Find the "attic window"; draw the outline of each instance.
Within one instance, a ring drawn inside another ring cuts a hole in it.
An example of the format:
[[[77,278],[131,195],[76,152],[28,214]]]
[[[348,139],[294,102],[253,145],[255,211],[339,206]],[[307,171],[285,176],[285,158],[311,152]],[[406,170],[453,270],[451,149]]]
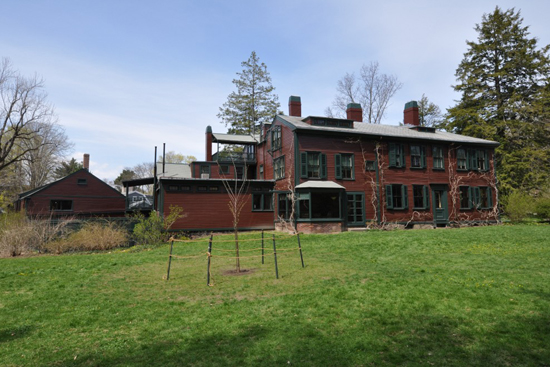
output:
[[[87,179],[83,178],[78,178],[77,180],[77,184],[80,185],[87,185]]]
[[[311,125],[316,126],[336,127],[341,128],[353,128],[353,121],[351,120],[336,119],[326,118],[311,118]]]

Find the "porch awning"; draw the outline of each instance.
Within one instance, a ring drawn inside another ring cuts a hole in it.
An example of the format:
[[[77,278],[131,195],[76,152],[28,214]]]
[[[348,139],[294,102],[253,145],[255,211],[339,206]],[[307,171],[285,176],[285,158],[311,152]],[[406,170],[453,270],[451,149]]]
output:
[[[295,189],[314,189],[312,188],[319,189],[345,189],[346,188],[332,181],[307,181],[303,183],[296,186]]]
[[[216,142],[224,144],[257,144],[257,140],[253,136],[249,135],[224,134],[217,133],[213,133],[213,142]]]

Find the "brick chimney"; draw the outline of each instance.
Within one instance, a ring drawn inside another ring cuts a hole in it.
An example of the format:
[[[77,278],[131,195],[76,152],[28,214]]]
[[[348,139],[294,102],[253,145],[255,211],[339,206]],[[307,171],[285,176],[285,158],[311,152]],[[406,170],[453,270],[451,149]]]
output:
[[[404,113],[404,123],[405,125],[416,126],[420,126],[419,114],[419,110],[418,105],[416,101],[411,101],[405,104]]]
[[[359,122],[363,122],[363,115],[361,105],[357,103],[348,103],[346,111],[348,121],[349,120],[351,120]]]
[[[212,161],[212,145],[213,135],[211,126],[207,126],[206,131],[206,146],[205,161]]]
[[[289,116],[301,117],[301,98],[298,96],[290,96],[289,101]]]
[[[86,153],[83,156],[83,168],[89,171],[89,167],[90,155]]]

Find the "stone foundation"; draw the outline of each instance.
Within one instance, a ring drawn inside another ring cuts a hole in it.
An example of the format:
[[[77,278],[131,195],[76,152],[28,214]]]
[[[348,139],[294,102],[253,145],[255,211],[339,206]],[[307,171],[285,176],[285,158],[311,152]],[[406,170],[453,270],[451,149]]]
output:
[[[346,229],[343,227],[341,222],[319,222],[317,223],[298,223],[297,228],[299,232],[308,234],[313,233],[330,233],[341,232]]]

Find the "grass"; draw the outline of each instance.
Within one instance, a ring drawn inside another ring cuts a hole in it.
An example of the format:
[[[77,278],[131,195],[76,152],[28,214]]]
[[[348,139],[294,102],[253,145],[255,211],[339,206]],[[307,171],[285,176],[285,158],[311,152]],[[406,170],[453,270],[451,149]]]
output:
[[[305,235],[301,237],[306,267],[302,270],[298,253],[279,251],[279,280],[275,279],[273,257],[267,257],[264,266],[257,257],[242,259],[242,267],[252,271],[240,276],[224,275],[233,265],[233,260],[218,257],[221,248],[231,248],[227,243],[214,243],[212,263],[213,288],[206,286],[206,244],[176,244],[175,253],[183,257],[201,254],[200,258],[174,259],[169,282],[165,280],[168,245],[149,251],[104,253],[0,259],[0,366],[253,366],[262,365],[329,366],[414,365],[459,366],[544,366],[550,365],[550,226],[494,226],[460,229],[346,233],[335,235]],[[294,238],[277,242],[280,249],[296,247]],[[257,247],[257,243],[241,242],[242,249]],[[240,238],[259,238],[259,233],[243,234]]]

